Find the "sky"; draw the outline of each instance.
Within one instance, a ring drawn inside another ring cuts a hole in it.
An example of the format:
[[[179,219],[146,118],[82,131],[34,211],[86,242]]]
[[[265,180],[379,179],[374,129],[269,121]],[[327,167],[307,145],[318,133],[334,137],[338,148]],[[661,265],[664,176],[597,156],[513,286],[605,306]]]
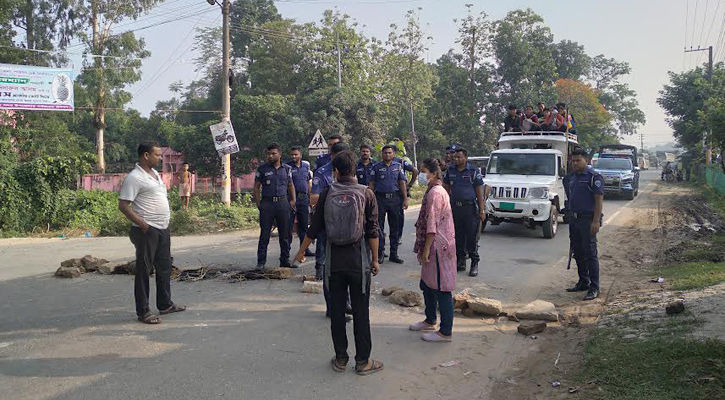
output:
[[[431,63],[451,48],[456,48],[457,26],[453,19],[466,16],[465,3],[473,3],[475,12],[484,11],[494,20],[503,18],[509,11],[520,8],[531,8],[543,17],[547,26],[551,28],[556,42],[565,39],[580,42],[591,57],[600,54],[630,63],[633,72],[623,80],[636,91],[640,106],[647,116],[647,123],[640,129],[647,147],[673,141],[672,132],[665,120],[666,116],[656,102],[659,92],[668,80],[668,71],[681,72],[707,60],[706,52],[684,54],[684,47],[716,45],[725,25],[725,4],[720,8],[720,1],[680,0],[619,0],[601,1],[579,0],[538,1],[380,0],[288,0],[275,2],[282,16],[302,22],[319,21],[324,10],[336,7],[359,22],[368,37],[386,38],[391,23],[404,24],[406,10],[420,7],[421,21],[432,40],[427,58]],[[172,98],[172,93],[168,89],[169,83],[179,80],[187,84],[199,76],[191,62],[194,57],[192,47],[195,27],[219,26],[221,22],[219,7],[208,5],[205,0],[167,0],[165,4],[133,23],[122,23],[119,30],[134,29],[179,16],[172,22],[135,33],[145,39],[152,56],[143,63],[142,80],[129,89],[134,96],[130,106],[146,114],[153,110],[157,101]],[[639,144],[639,136],[624,139],[625,144]],[[716,48],[716,63],[724,57]]]

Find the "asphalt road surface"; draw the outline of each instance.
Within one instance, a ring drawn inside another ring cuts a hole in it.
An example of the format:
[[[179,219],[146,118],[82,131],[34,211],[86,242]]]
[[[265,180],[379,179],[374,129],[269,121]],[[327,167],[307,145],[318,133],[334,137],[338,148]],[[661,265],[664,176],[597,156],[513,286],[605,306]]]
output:
[[[418,334],[407,330],[407,325],[422,319],[422,308],[407,309],[388,303],[378,289],[395,284],[418,292],[419,268],[412,250],[417,209],[406,214],[406,231],[400,253],[405,265],[382,264],[380,275],[374,279],[371,306],[373,357],[385,363],[385,371],[365,378],[352,373],[352,361],[345,374],[334,373],[328,365],[333,353],[322,295],[302,294],[299,281],[260,281],[237,283],[215,280],[192,283],[172,282],[173,300],[189,307],[186,312],[164,317],[161,326],[140,325],[134,315],[132,276],[86,274],[77,279],[59,279],[51,275],[62,260],[87,254],[114,260],[131,259],[134,250],[127,238],[13,239],[0,241],[0,388],[0,400],[51,399],[275,399],[336,399],[350,395],[374,399],[484,398],[491,381],[497,379],[525,350],[526,344],[514,333],[516,325],[505,320],[455,317],[453,344],[422,343]],[[552,277],[552,269],[566,257],[568,248],[568,226],[561,224],[555,239],[544,239],[540,233],[518,225],[504,224],[487,228],[480,238],[482,260],[479,278],[459,274],[458,289],[470,287],[476,294],[501,300],[507,310],[534,300],[541,294],[541,283]],[[172,238],[176,266],[195,269],[201,263],[251,268],[255,265],[256,233],[244,233]],[[608,198],[605,202],[605,221],[624,208],[636,206],[637,202]],[[649,171],[642,174],[641,195],[647,195],[646,188],[659,172]],[[276,260],[279,245],[273,240],[270,245],[269,266]],[[438,364],[456,359],[461,365],[445,368]],[[568,282],[561,282],[562,289],[576,282],[574,268]],[[349,324],[350,352],[354,357],[354,344]],[[313,267],[308,263],[301,272],[313,274]]]

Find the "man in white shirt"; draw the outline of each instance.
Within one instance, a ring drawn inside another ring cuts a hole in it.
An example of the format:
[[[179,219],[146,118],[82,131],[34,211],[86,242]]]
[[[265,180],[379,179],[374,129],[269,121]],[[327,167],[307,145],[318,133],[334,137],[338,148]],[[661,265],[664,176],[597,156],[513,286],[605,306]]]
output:
[[[172,265],[170,251],[170,235],[168,227],[170,219],[170,211],[165,184],[154,168],[160,164],[162,157],[160,146],[156,143],[141,143],[138,148],[139,160],[134,170],[129,173],[123,182],[119,198],[119,209],[133,224],[130,233],[130,239],[136,248],[136,269],[134,293],[137,313],[139,321],[149,324],[157,324],[161,322],[161,318],[150,311],[149,304],[149,275],[152,267],[155,267],[157,307],[162,315],[177,312],[184,311],[187,307],[174,304],[171,300],[170,281]]]

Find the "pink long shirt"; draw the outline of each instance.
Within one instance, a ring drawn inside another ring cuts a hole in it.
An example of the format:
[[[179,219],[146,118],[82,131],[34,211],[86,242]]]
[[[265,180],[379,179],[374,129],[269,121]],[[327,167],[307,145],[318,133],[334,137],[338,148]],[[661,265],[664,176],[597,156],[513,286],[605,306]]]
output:
[[[417,241],[425,243],[425,234],[435,234],[435,238],[431,248],[429,261],[421,265],[421,279],[429,288],[452,293],[456,288],[457,271],[456,267],[455,232],[449,195],[441,185],[434,185],[425,195],[424,204],[425,210],[421,209],[418,220],[417,226],[426,226],[425,232],[421,229],[417,229]],[[440,267],[440,289],[438,285],[438,273],[436,263],[436,256]],[[425,223],[422,222],[425,217]]]

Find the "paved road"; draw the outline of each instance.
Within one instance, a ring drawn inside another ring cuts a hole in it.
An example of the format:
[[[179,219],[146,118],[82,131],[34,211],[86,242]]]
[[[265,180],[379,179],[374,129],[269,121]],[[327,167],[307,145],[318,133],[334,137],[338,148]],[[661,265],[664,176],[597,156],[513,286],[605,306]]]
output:
[[[217,281],[171,284],[175,300],[190,306],[187,312],[165,318],[160,326],[147,326],[135,322],[132,294],[132,277],[87,275],[73,280],[56,279],[51,274],[62,259],[90,254],[114,260],[132,257],[133,248],[126,238],[83,238],[64,240],[19,239],[0,241],[0,378],[0,399],[197,399],[224,398],[251,399],[335,399],[346,393],[378,399],[429,398],[482,399],[490,379],[496,379],[521,353],[512,350],[522,339],[514,334],[515,325],[502,320],[456,318],[453,344],[433,345],[420,341],[417,334],[405,330],[408,324],[421,319],[421,308],[405,309],[389,304],[379,294],[372,295],[373,355],[386,363],[386,372],[365,378],[332,372],[328,366],[332,352],[328,321],[323,317],[324,303],[321,295],[300,294],[299,283],[289,281],[232,283]],[[471,287],[477,294],[502,300],[507,308],[537,299],[542,282],[552,275],[552,267],[567,254],[567,227],[563,224],[554,240],[543,239],[540,233],[515,224],[488,228],[481,238],[482,266],[478,279],[459,274],[459,288]],[[257,240],[253,233],[174,238],[174,256],[181,267],[195,267],[198,262],[253,267]],[[394,284],[417,290],[420,270],[412,253],[413,224],[418,211],[407,213],[405,242],[400,251],[407,262],[403,265],[383,264],[381,274],[375,279],[374,289]],[[612,216],[624,206],[637,206],[625,200],[609,199],[605,202],[605,215]],[[656,172],[643,172],[642,188],[656,177]],[[448,360],[459,360],[462,365],[449,368],[435,367]],[[312,273],[309,264],[302,271]]]

